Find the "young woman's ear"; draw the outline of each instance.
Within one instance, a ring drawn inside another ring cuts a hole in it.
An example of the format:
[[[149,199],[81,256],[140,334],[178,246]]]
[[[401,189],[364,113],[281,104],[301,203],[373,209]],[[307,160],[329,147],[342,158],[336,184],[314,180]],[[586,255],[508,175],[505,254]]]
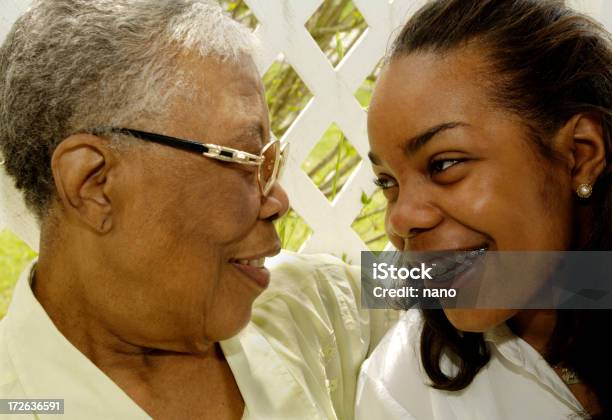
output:
[[[600,116],[593,113],[580,113],[571,118],[559,132],[560,139],[559,139],[561,151],[567,159],[571,172],[573,187],[576,189],[583,184],[593,185],[604,170],[606,165],[606,151],[602,125]]]

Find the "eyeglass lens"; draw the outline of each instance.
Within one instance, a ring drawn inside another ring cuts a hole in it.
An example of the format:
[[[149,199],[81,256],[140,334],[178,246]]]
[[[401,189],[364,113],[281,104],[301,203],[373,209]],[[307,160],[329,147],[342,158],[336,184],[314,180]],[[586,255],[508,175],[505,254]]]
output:
[[[276,179],[277,168],[278,164],[277,160],[279,155],[279,142],[275,142],[263,152],[264,161],[260,168],[260,178],[263,188],[265,192],[269,191],[269,190]]]

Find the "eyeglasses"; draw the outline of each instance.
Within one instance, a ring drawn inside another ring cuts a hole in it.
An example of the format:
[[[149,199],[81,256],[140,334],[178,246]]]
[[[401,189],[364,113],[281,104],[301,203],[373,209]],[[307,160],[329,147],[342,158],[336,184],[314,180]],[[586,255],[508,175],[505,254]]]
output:
[[[273,137],[262,149],[259,155],[252,154],[244,151],[214,144],[202,143],[192,140],[182,139],[159,134],[124,128],[109,128],[102,131],[125,135],[152,142],[201,154],[206,157],[222,161],[252,166],[257,166],[257,178],[260,190],[263,196],[267,196],[275,183],[280,178],[289,150],[288,143],[281,144],[279,140]]]

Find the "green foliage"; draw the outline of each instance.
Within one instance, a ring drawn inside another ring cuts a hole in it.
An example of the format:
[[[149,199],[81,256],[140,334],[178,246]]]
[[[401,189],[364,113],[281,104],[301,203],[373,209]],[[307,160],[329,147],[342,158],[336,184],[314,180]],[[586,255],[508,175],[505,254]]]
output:
[[[358,90],[355,95],[356,98],[360,104],[363,108],[367,108],[369,104],[372,94],[376,78],[375,73],[369,76]]]
[[[327,198],[333,201],[336,194],[342,187],[352,172],[361,160],[360,156],[341,131],[336,124],[332,124],[324,134],[322,138],[313,149],[303,164],[302,168],[319,188]]]
[[[366,244],[371,251],[380,251],[384,249],[388,241],[384,228],[384,224],[386,204],[386,200],[381,190],[377,190],[370,198],[364,193],[362,193],[361,200],[364,205],[360,213],[353,223],[352,227]]]
[[[283,249],[298,252],[301,246],[312,234],[312,230],[295,211],[291,209],[284,217],[274,222],[281,241],[281,245]]]
[[[12,295],[12,290],[15,283],[26,266],[37,254],[8,230],[0,231],[0,319],[5,314]]]
[[[294,70],[289,64],[283,61],[276,61],[271,66],[263,77],[264,84],[266,88],[266,99],[268,106],[270,115],[272,131],[277,137],[281,137],[290,126],[301,111],[312,97],[310,92]]]
[[[234,1],[222,0],[221,2],[227,12],[236,20],[247,26],[253,30],[256,28],[258,22],[254,15],[248,7],[243,0]]]
[[[306,28],[334,67],[344,58],[345,52],[349,51],[362,34],[367,28],[367,24],[362,16],[351,0],[326,0],[306,23]]]
[[[368,204],[372,201],[372,198],[367,196],[368,195],[364,192],[366,191],[362,191],[362,193],[360,197],[360,200],[361,202],[364,206]]]

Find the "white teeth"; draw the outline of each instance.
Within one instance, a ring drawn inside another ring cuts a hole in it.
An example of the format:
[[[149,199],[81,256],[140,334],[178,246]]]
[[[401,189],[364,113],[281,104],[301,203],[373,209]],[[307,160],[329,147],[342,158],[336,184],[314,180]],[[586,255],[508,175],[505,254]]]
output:
[[[237,263],[243,265],[247,265],[260,268],[264,267],[265,261],[265,257],[261,258],[252,260],[242,259],[236,260]]]
[[[249,264],[250,266],[259,267],[263,267],[265,262],[265,258],[259,258],[261,259],[251,260],[250,259]]]

